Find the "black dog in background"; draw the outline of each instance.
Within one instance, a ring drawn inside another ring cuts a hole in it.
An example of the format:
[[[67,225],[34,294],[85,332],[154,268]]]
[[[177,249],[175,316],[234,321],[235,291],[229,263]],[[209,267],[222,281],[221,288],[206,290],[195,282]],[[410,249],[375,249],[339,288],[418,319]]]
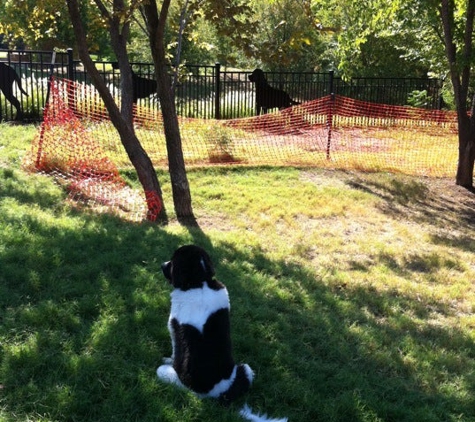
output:
[[[157,89],[158,89],[156,80],[139,76],[132,70],[133,95],[133,103],[136,104],[139,98],[147,98],[151,95],[157,93]],[[116,62],[112,65],[114,69],[119,69],[119,64]]]
[[[255,69],[248,77],[251,82],[255,83],[256,93],[256,114],[260,115],[262,110],[264,114],[270,109],[275,108],[284,109],[295,105],[299,105],[300,103],[293,100],[285,91],[271,87],[268,83],[263,71],[260,69]]]
[[[21,106],[20,102],[13,93],[13,83],[16,82],[20,90],[24,95],[28,96],[27,92],[22,88],[21,84],[21,80],[14,68],[11,67],[4,63],[0,63],[0,89],[3,93],[6,98],[12,105],[16,109],[17,113],[16,119],[18,119],[22,114]]]
[[[142,77],[137,75],[132,71],[133,85],[133,103],[136,104],[139,98],[147,98],[151,95],[157,93],[157,89],[158,89],[156,80]]]

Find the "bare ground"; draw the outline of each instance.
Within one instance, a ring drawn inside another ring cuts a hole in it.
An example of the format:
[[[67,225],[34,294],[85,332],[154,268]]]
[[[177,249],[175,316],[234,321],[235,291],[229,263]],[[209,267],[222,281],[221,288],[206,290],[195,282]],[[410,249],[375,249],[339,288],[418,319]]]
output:
[[[475,193],[455,184],[455,179],[441,178],[422,178],[400,175],[394,176],[388,173],[374,173],[352,172],[326,170],[315,173],[309,170],[304,177],[308,179],[323,178],[333,178],[346,185],[376,195],[382,199],[384,212],[398,218],[407,218],[420,223],[429,223],[464,236],[467,230],[475,230]]]

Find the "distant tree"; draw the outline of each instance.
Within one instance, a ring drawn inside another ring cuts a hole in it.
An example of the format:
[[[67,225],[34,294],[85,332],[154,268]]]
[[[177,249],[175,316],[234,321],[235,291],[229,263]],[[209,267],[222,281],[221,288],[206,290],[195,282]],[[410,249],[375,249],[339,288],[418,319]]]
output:
[[[13,45],[20,39],[29,49],[49,50],[56,48],[66,48],[74,46],[75,40],[68,14],[67,4],[62,0],[25,0],[21,1],[11,0],[0,0],[0,33],[6,34],[7,42]],[[108,40],[107,31],[101,18],[97,13],[97,9],[93,8],[90,2],[85,2],[81,7],[81,18],[85,27],[89,50],[94,53],[108,56],[110,52],[110,44]]]
[[[177,17],[170,22],[175,34],[183,35],[173,41],[174,52],[173,57],[176,61],[178,49],[182,59],[188,61],[193,58],[195,63],[211,64],[218,61],[224,64],[234,64],[242,62],[241,58],[250,56],[252,48],[252,38],[256,30],[253,19],[254,13],[252,8],[248,1],[240,0],[181,0],[177,2],[178,10]]]
[[[335,65],[335,67],[343,77],[399,77],[406,76],[423,77],[430,73],[439,76],[443,70],[440,66],[443,55],[443,50],[428,18],[428,11],[416,1],[402,2],[398,0],[368,0],[364,1],[344,0],[312,0],[312,10],[320,28],[331,40],[325,53]]]
[[[324,39],[312,13],[310,0],[273,0],[269,1],[255,0],[251,2],[254,12],[253,18],[254,26],[247,54],[254,59],[256,63],[270,70],[290,70],[301,71],[322,70],[327,66],[322,59],[325,47]]]
[[[392,62],[393,74],[399,69],[409,69],[415,64],[421,69],[441,76],[448,71],[453,89],[458,119],[459,139],[459,157],[456,176],[456,184],[473,190],[473,177],[475,157],[475,97],[469,98],[472,68],[475,56],[473,46],[475,6],[475,0],[460,1],[456,0],[411,0],[403,2],[399,0],[368,0],[360,2],[352,0],[313,0],[312,5],[315,14],[322,17],[322,27],[333,26],[338,40],[339,68],[345,76],[353,76],[363,70],[366,66],[374,72],[376,60],[397,60]],[[374,48],[375,42],[379,43],[386,38],[388,39],[387,49]],[[367,55],[373,53],[373,49],[380,59],[368,60]],[[396,51],[400,53],[398,58],[390,51]]]

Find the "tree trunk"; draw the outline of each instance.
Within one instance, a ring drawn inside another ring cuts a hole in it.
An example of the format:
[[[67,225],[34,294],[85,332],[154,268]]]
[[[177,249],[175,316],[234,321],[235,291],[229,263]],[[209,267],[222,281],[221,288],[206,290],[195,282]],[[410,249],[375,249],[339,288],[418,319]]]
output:
[[[470,118],[464,116],[463,120],[459,118],[459,158],[456,177],[456,184],[473,191],[473,180],[475,157],[475,132]]]
[[[153,164],[145,151],[142,147],[133,127],[132,116],[132,76],[130,67],[128,63],[126,48],[126,34],[120,34],[120,22],[114,18],[109,19],[109,28],[115,51],[120,60],[121,72],[123,79],[122,86],[125,96],[122,111],[120,110],[102,78],[96,68],[89,54],[84,30],[81,19],[78,2],[77,0],[67,0],[68,8],[78,48],[80,58],[92,81],[104,102],[109,114],[111,121],[118,132],[122,143],[142,185],[147,203],[149,220],[167,223],[167,218],[160,186]],[[95,1],[103,14],[108,12],[100,1]]]
[[[165,224],[168,222],[161,189],[153,164],[145,150],[142,147],[138,138],[133,130],[127,126],[125,127],[117,128],[123,145],[131,162],[136,170],[139,180],[143,188],[148,210],[147,213],[147,219],[150,221],[156,221]]]
[[[184,224],[195,224],[196,222],[192,208],[191,195],[186,172],[182,148],[182,143],[177,116],[171,79],[169,75],[165,57],[164,40],[164,31],[170,0],[165,0],[162,4],[159,18],[156,2],[149,2],[143,5],[143,10],[146,21],[152,55],[154,61],[158,90],[164,125],[173,198],[175,210],[178,220]]]
[[[475,12],[475,2],[472,0],[468,2],[466,11],[463,43],[460,48],[462,55],[457,55],[456,35],[457,31],[455,15],[456,13],[456,3],[451,0],[441,0],[440,13],[442,23],[446,53],[450,70],[450,75],[454,91],[455,103],[457,112],[459,136],[459,158],[456,177],[456,184],[473,191],[473,177],[475,157],[475,96],[473,97],[471,112],[469,113],[467,107],[467,102],[471,69],[470,64],[472,59],[473,43],[473,36]]]

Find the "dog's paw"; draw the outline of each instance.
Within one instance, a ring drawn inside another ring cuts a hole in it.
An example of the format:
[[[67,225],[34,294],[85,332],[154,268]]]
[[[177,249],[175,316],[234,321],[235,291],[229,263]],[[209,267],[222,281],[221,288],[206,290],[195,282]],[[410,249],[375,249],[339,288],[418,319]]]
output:
[[[185,388],[183,384],[181,382],[175,370],[172,366],[165,364],[166,365],[161,365],[157,370],[156,372],[159,379],[165,382],[173,384],[182,388]]]

